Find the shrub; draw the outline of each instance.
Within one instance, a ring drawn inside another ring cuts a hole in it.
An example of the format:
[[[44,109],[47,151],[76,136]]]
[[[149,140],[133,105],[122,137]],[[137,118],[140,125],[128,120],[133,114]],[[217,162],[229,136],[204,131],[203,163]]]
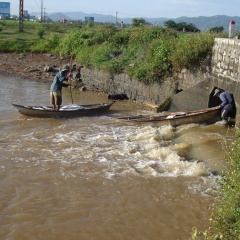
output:
[[[0,41],[0,51],[7,52],[9,52],[11,50],[12,42],[8,41]]]
[[[73,29],[61,39],[58,50],[62,56],[70,56],[68,55],[74,56],[72,55],[76,56],[78,51],[84,46],[87,41],[87,40],[92,38],[92,34],[91,31],[83,31],[79,29]]]
[[[10,48],[11,51],[18,52],[23,52],[23,49],[25,49],[25,44],[20,42],[15,42]]]
[[[40,39],[42,39],[45,34],[45,30],[43,28],[39,28],[39,30],[38,28],[36,32]]]
[[[60,43],[60,36],[58,34],[52,33],[51,33],[49,37],[49,39],[48,37],[44,43],[44,48],[48,51],[52,53],[55,53]]]
[[[107,44],[102,44],[97,47],[96,46],[93,53],[94,57],[92,58],[92,62],[94,66],[99,67],[102,65],[104,65],[104,63],[112,59],[114,56],[109,45]]]
[[[28,43],[21,41],[17,40],[15,41],[0,41],[0,51],[7,52],[23,52],[28,50],[28,46],[31,44],[27,42]]]
[[[79,49],[79,50],[76,55],[76,59],[82,64],[83,64],[87,67],[93,67],[92,60],[92,56],[94,49],[94,47],[91,47],[87,48],[83,48]]]
[[[175,44],[175,48],[170,58],[174,71],[178,71],[185,67],[188,67],[197,62],[199,63],[209,55],[212,53],[212,47],[213,49],[215,35],[208,32],[203,32],[205,33],[199,33],[187,35],[183,35],[177,40]]]
[[[58,34],[56,34],[52,33],[49,37],[50,38],[44,39],[39,39],[38,41],[34,41],[32,45],[30,46],[30,50],[33,52],[44,52],[57,53],[57,50],[60,43],[60,38]]]

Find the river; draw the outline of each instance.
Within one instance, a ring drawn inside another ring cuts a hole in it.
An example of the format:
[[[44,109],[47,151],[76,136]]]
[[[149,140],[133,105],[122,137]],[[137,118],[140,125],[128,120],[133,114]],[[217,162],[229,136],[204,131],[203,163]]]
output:
[[[21,116],[10,104],[15,103],[30,105],[48,105],[50,83],[24,80],[0,75],[0,104],[0,146],[1,151],[0,170],[0,187],[1,191],[0,206],[0,239],[9,240],[31,240],[35,239],[68,240],[163,240],[190,239],[192,226],[204,231],[207,224],[214,198],[219,195],[216,184],[218,173],[226,168],[224,156],[224,141],[235,133],[219,124],[207,125],[190,124],[174,128],[168,126],[158,127],[143,125],[126,124],[125,122],[115,121],[113,117],[143,113],[149,113],[149,109],[142,104],[129,101],[116,102],[105,115],[70,119],[41,119]],[[74,104],[100,103],[108,101],[107,96],[101,93],[73,91]],[[63,104],[71,104],[71,99],[69,89],[63,89]]]

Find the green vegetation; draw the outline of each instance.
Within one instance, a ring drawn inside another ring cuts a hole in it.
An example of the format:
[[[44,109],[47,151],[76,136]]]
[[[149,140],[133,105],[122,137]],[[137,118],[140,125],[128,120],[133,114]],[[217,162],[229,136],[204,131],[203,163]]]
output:
[[[239,156],[240,148],[240,132],[238,128],[238,135],[235,142],[228,143],[227,148],[228,170],[222,174],[219,184],[221,195],[216,202],[214,211],[210,220],[210,226],[206,231],[202,232],[198,232],[197,229],[194,229],[192,239],[218,240],[233,240],[240,239],[240,154]]]
[[[38,32],[36,32],[40,39],[42,39],[45,34],[45,30],[42,28],[40,28],[36,31]]]
[[[215,27],[208,30],[211,32],[223,33],[224,31],[224,27],[222,26],[217,26],[219,27]]]
[[[132,26],[135,27],[139,27],[145,25],[152,25],[150,23],[146,22],[146,20],[142,18],[133,18],[132,21]]]
[[[91,68],[100,68],[115,74],[123,72],[127,73],[130,77],[146,82],[162,81],[164,76],[171,76],[176,72],[180,70],[184,67],[189,67],[193,64],[200,63],[205,60],[207,56],[211,54],[214,41],[217,34],[206,32],[186,35],[180,34],[173,30],[164,28],[156,27],[143,26],[120,29],[117,29],[113,26],[95,26],[91,28],[84,26],[79,29],[73,29],[61,39],[60,44],[55,46],[57,48],[50,50],[54,53],[59,53],[63,56],[67,56],[71,55],[75,56],[80,63]]]
[[[63,57],[75,57],[79,63],[88,67],[102,69],[111,72],[112,74],[127,73],[132,78],[149,83],[157,81],[163,81],[163,77],[172,77],[177,72],[183,68],[189,67],[193,64],[200,64],[211,54],[215,36],[221,36],[216,33],[207,32],[190,34],[180,33],[172,29],[150,26],[142,19],[133,19],[136,26],[120,29],[110,24],[106,25],[92,24],[87,23],[73,24],[47,23],[43,24],[30,22],[24,22],[24,32],[18,32],[18,21],[10,21],[0,22],[1,31],[0,32],[0,51],[35,52],[47,52],[59,55]]]
[[[169,20],[164,23],[165,27],[176,30],[176,31],[193,32],[200,32],[200,31],[197,27],[192,24],[188,24],[185,22],[183,22],[177,23],[172,20]]]

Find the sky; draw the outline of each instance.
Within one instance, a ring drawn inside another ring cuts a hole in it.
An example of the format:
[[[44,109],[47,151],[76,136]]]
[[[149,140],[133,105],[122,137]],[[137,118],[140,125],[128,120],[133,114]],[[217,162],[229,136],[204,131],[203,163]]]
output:
[[[191,17],[223,15],[234,16],[240,16],[239,0],[233,0],[229,1],[223,0],[63,0],[24,0],[24,10],[28,10],[29,13],[36,12],[41,12],[41,3],[46,13],[63,12],[74,12],[79,11],[90,14],[93,13],[116,16],[120,18],[158,18],[162,17],[171,18],[175,18],[183,16]],[[19,0],[3,0],[3,2],[10,2],[11,6],[11,14],[19,15]]]

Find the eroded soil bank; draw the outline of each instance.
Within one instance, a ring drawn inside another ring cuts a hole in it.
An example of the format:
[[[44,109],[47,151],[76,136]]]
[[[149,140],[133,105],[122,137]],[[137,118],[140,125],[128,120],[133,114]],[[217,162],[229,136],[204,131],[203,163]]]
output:
[[[59,57],[50,54],[32,53],[0,53],[0,73],[2,74],[15,76],[30,80],[52,81],[54,73],[45,71],[46,67],[48,66],[56,68],[61,68],[65,64],[69,64],[69,59],[63,59]]]

